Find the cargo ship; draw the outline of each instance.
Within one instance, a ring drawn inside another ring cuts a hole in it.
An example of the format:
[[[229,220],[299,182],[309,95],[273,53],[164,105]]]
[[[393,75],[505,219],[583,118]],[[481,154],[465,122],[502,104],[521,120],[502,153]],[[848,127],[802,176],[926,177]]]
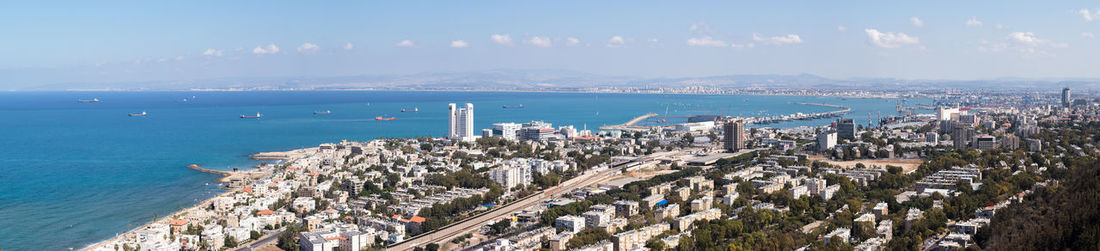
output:
[[[262,116],[262,114],[258,113],[255,114],[257,115],[240,115],[240,118],[245,119],[257,118],[261,118]]]
[[[313,113],[314,115],[327,114],[331,114],[331,111],[329,110],[326,110],[322,111],[314,111]]]
[[[379,116],[375,118],[375,120],[384,121],[389,121],[397,119],[395,117],[391,117],[387,118],[380,116]]]
[[[127,115],[130,117],[144,117],[148,114],[144,111],[140,113],[131,113]]]
[[[404,109],[404,108],[400,111],[403,112],[418,112],[418,107],[414,107],[414,108],[410,110],[411,109]]]
[[[97,103],[101,101],[97,98],[93,98],[95,99],[87,100],[78,100],[79,103]]]
[[[502,106],[502,108],[507,109],[519,109],[524,108],[524,106],[523,104],[519,104],[517,105],[506,105]]]

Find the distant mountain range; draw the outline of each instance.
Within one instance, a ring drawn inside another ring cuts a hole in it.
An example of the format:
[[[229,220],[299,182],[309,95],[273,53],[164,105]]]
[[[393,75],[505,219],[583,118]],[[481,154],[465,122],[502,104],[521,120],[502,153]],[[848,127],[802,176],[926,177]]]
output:
[[[401,75],[366,75],[327,77],[281,77],[233,78],[179,81],[162,81],[115,83],[74,83],[45,85],[28,89],[35,90],[189,90],[210,89],[223,90],[227,89],[242,90],[348,90],[363,89],[386,90],[569,90],[582,91],[594,88],[645,89],[698,87],[716,88],[789,89],[915,90],[938,89],[1013,89],[1052,90],[1064,87],[1091,89],[1100,87],[1100,79],[1068,79],[1058,80],[1009,78],[985,80],[909,80],[884,78],[832,79],[810,74],[784,75],[768,74],[670,78],[648,78],[600,75],[566,70],[490,70],[470,72],[405,74]]]

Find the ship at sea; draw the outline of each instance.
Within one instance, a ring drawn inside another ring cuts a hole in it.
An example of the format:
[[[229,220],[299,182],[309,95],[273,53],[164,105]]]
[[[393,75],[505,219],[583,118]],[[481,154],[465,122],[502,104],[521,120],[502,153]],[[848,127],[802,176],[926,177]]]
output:
[[[257,118],[261,118],[263,114],[257,113],[254,115],[240,115],[240,118],[245,119]]]
[[[314,111],[313,113],[314,115],[331,114],[331,110],[326,110],[322,111]]]
[[[142,113],[131,113],[127,115],[130,117],[144,117],[148,114],[144,111],[140,112]]]
[[[375,118],[375,120],[382,121],[387,121],[396,120],[396,118],[395,117],[391,117],[387,118],[385,117],[379,116]]]
[[[98,103],[101,101],[97,98],[93,98],[95,99],[87,100],[78,100],[79,103]]]
[[[506,105],[502,106],[502,108],[507,109],[519,109],[524,108],[524,106],[523,104],[519,104],[517,105]]]
[[[404,108],[400,111],[403,112],[418,112],[418,107],[414,107],[414,108],[410,110],[411,109],[406,109]]]

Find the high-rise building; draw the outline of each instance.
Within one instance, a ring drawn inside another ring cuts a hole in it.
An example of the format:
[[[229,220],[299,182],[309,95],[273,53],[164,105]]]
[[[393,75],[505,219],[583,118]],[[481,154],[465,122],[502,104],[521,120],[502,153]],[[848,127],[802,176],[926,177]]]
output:
[[[836,146],[837,142],[837,132],[827,131],[825,132],[821,132],[817,137],[817,143],[819,147],[819,150],[825,151],[826,150],[831,149]]]
[[[724,148],[731,152],[735,152],[742,149],[745,149],[747,140],[744,128],[744,122],[741,120],[728,120],[723,126],[723,134],[724,132],[723,144]]]
[[[937,107],[936,109],[937,119],[942,121],[946,121],[951,120],[953,115],[955,114],[959,114],[961,109],[957,108],[953,108]]]
[[[475,138],[473,120],[474,116],[473,111],[473,105],[470,103],[466,103],[464,107],[457,107],[455,103],[449,103],[449,138],[466,141],[470,141]]]
[[[960,149],[965,149],[969,147],[972,141],[973,137],[977,136],[976,132],[973,128],[969,127],[960,127],[955,129],[952,133],[953,147]]]
[[[524,166],[506,166],[504,167],[498,167],[490,170],[489,175],[490,179],[499,184],[507,190],[519,185],[526,185],[531,183],[533,178],[533,174],[531,171],[530,167]]]
[[[1070,89],[1067,87],[1062,89],[1061,100],[1063,108],[1064,107],[1070,107],[1071,97]]]
[[[837,137],[852,140],[856,138],[857,133],[857,129],[855,123],[853,119],[838,119],[836,123],[837,133]]]
[[[494,137],[500,137],[509,140],[516,140],[518,133],[523,125],[516,123],[512,123],[493,123],[492,133]]]

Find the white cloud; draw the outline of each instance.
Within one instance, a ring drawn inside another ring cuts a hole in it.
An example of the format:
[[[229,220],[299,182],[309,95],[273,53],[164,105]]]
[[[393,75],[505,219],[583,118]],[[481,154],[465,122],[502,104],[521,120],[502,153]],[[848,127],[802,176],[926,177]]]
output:
[[[838,25],[840,26],[837,26],[837,30],[841,32],[845,32],[847,29],[848,28],[842,25]]]
[[[455,48],[464,48],[469,46],[470,45],[466,42],[462,40],[455,40],[450,42],[450,47]]]
[[[309,43],[305,43],[296,48],[299,53],[313,53],[319,50],[319,46],[315,44]]]
[[[176,56],[174,59],[174,60],[179,61],[180,61],[184,60],[184,56]]]
[[[731,44],[730,47],[740,49],[750,48],[754,48],[756,44],[752,43],[748,43],[746,44]]]
[[[911,24],[916,27],[923,27],[924,25],[924,24],[923,20],[922,20],[917,17],[911,17],[910,20]]]
[[[1095,38],[1095,34],[1094,34],[1090,32],[1082,32],[1081,35],[1081,37],[1090,38]]]
[[[714,39],[708,36],[704,36],[697,38],[691,38],[687,40],[687,45],[691,46],[710,47],[726,47],[727,43],[723,41]]]
[[[1091,11],[1087,9],[1081,9],[1076,12],[1079,14],[1087,21],[1100,20],[1100,9],[1095,10]]]
[[[872,45],[883,48],[896,48],[907,45],[916,45],[920,43],[919,38],[910,36],[900,32],[881,32],[875,29],[865,29],[865,31],[868,36],[869,41]]]
[[[577,38],[573,37],[568,37],[570,38],[566,38],[566,45],[569,46],[574,46],[580,44],[581,41]]]
[[[758,43],[767,44],[781,45],[788,44],[798,44],[803,42],[801,37],[795,34],[791,34],[780,36],[767,37],[763,37],[758,34],[753,34],[753,40]]]
[[[345,50],[350,50],[354,49],[354,45],[350,42],[349,42],[345,44],[342,48]]]
[[[1051,55],[1045,50],[1052,48],[1063,48],[1068,47],[1068,44],[1055,42],[1045,39],[1040,38],[1032,32],[1012,32],[1006,37],[1004,42],[995,42],[981,41],[979,48],[980,51],[991,52],[998,52],[1008,50],[1014,50],[1026,55]]]
[[[223,55],[223,51],[214,49],[210,48],[212,49],[208,49],[203,52],[202,53],[203,56],[207,56],[220,57]]]
[[[615,48],[622,47],[625,43],[626,42],[624,38],[620,36],[612,36],[608,41],[606,46],[611,48]]]
[[[513,45],[512,41],[509,34],[494,34],[490,37],[493,42],[494,42],[501,45],[505,45],[509,46]]]
[[[975,17],[971,17],[965,23],[967,27],[978,27],[983,25],[983,22],[979,20]]]
[[[404,40],[395,44],[395,46],[409,48],[416,47],[416,45],[413,41],[409,40]]]
[[[550,38],[536,36],[524,41],[525,44],[533,45],[533,46],[546,48],[552,46],[552,42]]]
[[[275,54],[279,52],[280,50],[277,46],[272,43],[266,46],[258,46],[252,50],[253,53],[258,55],[269,54]]]

